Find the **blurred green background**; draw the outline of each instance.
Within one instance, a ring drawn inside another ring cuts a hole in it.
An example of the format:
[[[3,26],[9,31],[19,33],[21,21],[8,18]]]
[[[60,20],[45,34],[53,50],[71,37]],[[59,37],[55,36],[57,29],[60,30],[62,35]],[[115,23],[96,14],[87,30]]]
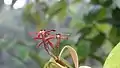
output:
[[[65,44],[69,44],[75,48],[78,54],[79,60],[80,65],[85,65],[90,66],[93,68],[102,68],[103,65],[106,58],[110,52],[113,47],[120,41],[120,0],[0,0],[0,68],[42,68],[44,64],[48,61],[50,57],[43,48],[42,46],[38,49],[34,47],[37,45],[37,42],[33,40],[31,36],[28,35],[29,32],[38,31],[41,29],[55,29],[60,33],[69,33],[70,35],[69,40],[63,40],[60,45],[61,49]],[[70,57],[67,53],[63,57],[65,58],[72,64]]]

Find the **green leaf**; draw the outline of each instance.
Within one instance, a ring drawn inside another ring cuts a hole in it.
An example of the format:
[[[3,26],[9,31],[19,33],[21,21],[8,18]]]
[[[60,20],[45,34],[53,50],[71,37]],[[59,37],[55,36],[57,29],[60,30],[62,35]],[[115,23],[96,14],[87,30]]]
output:
[[[84,22],[83,24],[83,21],[76,19],[76,16],[71,16],[73,17],[72,20],[69,25],[70,28],[82,29],[83,28],[86,26]]]
[[[64,1],[66,0],[62,0],[54,4],[50,7],[49,8],[47,12],[48,16],[49,14],[49,19],[50,19],[56,15],[56,14],[61,13],[59,14],[63,13],[64,14],[65,13],[65,9],[67,6],[66,2]],[[64,16],[63,14],[62,16]],[[60,14],[60,16],[61,16],[61,15]]]
[[[85,36],[85,39],[89,39],[89,40],[92,40],[93,38],[99,34],[98,30],[95,28],[94,27],[89,28],[89,33]],[[92,29],[90,30],[90,29]]]
[[[120,43],[118,43],[113,49],[108,56],[103,67],[104,68],[120,68],[120,60],[119,62],[120,56]]]
[[[80,33],[81,33],[85,35],[90,33],[92,28],[90,27],[85,27],[81,29],[77,32]]]
[[[103,43],[105,39],[105,34],[101,33],[100,33],[92,39],[91,48],[91,53],[97,52],[96,51]]]
[[[120,8],[116,7],[116,8],[112,10],[112,18],[115,20],[120,21],[120,14],[119,16],[120,12]]]
[[[28,57],[29,49],[28,50],[25,46],[18,44],[15,46],[14,47],[16,51],[16,56],[20,57],[23,61],[24,60]]]
[[[90,51],[90,42],[89,41],[81,40],[78,45],[77,47],[77,51],[79,59],[80,60],[84,59],[89,55]]]
[[[38,24],[43,23],[41,21],[40,14],[37,12],[35,12],[31,14],[32,19],[34,20],[36,24]]]
[[[98,13],[96,19],[96,20],[100,20],[105,18],[106,16],[106,8],[101,8]]]
[[[29,54],[30,58],[34,60],[39,66],[39,67],[43,68],[44,66],[44,62],[45,62],[39,55],[39,54],[33,51],[30,51]]]
[[[106,1],[102,4],[104,7],[108,7],[112,5],[113,1],[114,0],[104,0]]]
[[[111,29],[111,25],[104,23],[102,24],[96,24],[96,27],[102,32],[106,34],[108,34],[109,33]]]
[[[63,8],[57,15],[59,20],[63,20],[66,16],[67,15],[67,11],[66,8]]]
[[[99,0],[91,0],[91,3],[94,4],[99,4]]]
[[[31,24],[32,23],[36,25],[36,29],[39,30],[41,29],[39,28],[43,28],[46,24],[44,19],[43,20],[40,13],[41,12],[36,9],[35,8],[34,6],[33,8],[34,4],[32,3],[27,5],[26,6],[23,13],[23,20],[28,22],[27,23],[27,24]],[[32,9],[34,8],[34,10]],[[44,18],[44,16],[42,17]],[[33,11],[35,12],[32,12]]]
[[[30,12],[32,8],[33,4],[27,4],[23,12],[23,20],[26,21],[32,21],[31,14]]]
[[[91,0],[91,3],[97,5],[101,5],[105,7],[109,7],[111,4],[112,6],[113,0]]]
[[[1,39],[0,40],[0,49],[5,49],[6,50],[10,48],[15,44],[15,40],[7,39],[3,39],[5,38]]]
[[[74,45],[76,43],[72,40],[64,40],[60,43],[60,47],[62,47],[67,44],[70,45]]]
[[[120,40],[120,32],[119,34],[120,29],[115,27],[112,27],[112,28],[109,34],[109,39],[113,42],[111,43],[117,44]]]
[[[34,13],[33,11],[32,13],[33,9],[32,11],[34,5],[33,4],[33,3],[27,5],[26,6],[24,10],[23,17],[25,21],[27,21],[31,22],[35,24],[39,24],[42,23],[39,11],[38,11],[34,9]]]
[[[82,1],[80,0],[74,0],[73,3],[76,3]]]
[[[88,15],[86,15],[84,16],[84,20],[88,23],[92,22],[96,20],[100,20],[104,18],[105,18],[106,14],[106,9],[102,7],[98,6],[97,7],[93,6],[95,7],[93,8],[89,11]]]

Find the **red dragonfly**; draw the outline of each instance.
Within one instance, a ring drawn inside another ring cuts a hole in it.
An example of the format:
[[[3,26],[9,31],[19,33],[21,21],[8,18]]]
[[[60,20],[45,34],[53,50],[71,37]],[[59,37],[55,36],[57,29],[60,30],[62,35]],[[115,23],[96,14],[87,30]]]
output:
[[[49,46],[47,45],[50,45],[52,49],[53,47],[54,49],[54,44],[49,40],[53,39],[57,39],[56,47],[58,48],[60,43],[61,39],[68,39],[67,35],[58,34],[52,35],[51,36],[50,32],[55,32],[57,30],[39,30],[41,31],[34,33],[38,35],[34,37],[34,40],[42,40],[42,42],[39,42],[37,46],[36,45],[37,48],[43,44],[44,44],[45,51],[46,50],[49,54],[48,48],[49,50]]]

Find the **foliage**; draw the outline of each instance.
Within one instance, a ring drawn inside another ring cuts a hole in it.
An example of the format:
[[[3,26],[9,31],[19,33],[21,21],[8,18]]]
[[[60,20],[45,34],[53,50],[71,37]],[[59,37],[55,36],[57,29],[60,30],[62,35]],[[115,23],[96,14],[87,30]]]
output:
[[[103,68],[119,68],[120,66],[120,61],[119,60],[120,54],[119,49],[120,51],[120,43],[118,43],[113,49],[108,56],[106,60]]]
[[[76,41],[75,42],[73,38],[72,40],[64,41],[61,44],[61,50],[65,43],[72,45],[70,46],[74,45],[76,46],[72,46],[76,49],[78,55],[79,59],[78,59],[81,64],[83,63],[84,64],[87,58],[90,57],[97,60],[103,64],[107,55],[105,51],[108,50],[116,45],[120,40],[120,22],[120,9],[119,0],[92,0],[89,2],[85,2],[85,0],[73,0],[72,2],[68,2],[68,0],[61,0],[56,2],[51,5],[49,5],[49,2],[44,2],[37,0],[34,2],[32,2],[28,3],[24,9],[23,14],[23,22],[29,24],[35,25],[35,27],[36,31],[46,27],[46,25],[52,22],[54,22],[58,24],[61,24],[61,23],[59,22],[63,22],[62,24],[68,24],[67,26],[68,29],[72,29],[74,30],[70,33],[73,34],[75,29],[75,31],[78,31],[74,34],[76,35],[72,35],[71,34],[72,38],[78,35],[80,36],[76,38],[74,38],[78,40]],[[30,41],[21,45],[26,46],[30,48],[31,50],[30,54],[26,54],[30,57],[35,60],[35,62],[39,64],[39,66],[42,66],[43,68],[44,63],[41,62],[41,54],[44,54],[40,52],[43,50],[38,50],[35,48],[34,47],[35,44],[28,45],[27,43],[33,42],[35,41]],[[105,58],[95,54],[99,51],[100,49],[102,53],[105,53]],[[24,60],[25,54],[23,53],[22,55],[21,51],[22,52],[21,50],[26,51],[24,48],[22,49],[17,49],[20,51],[21,58],[22,56]],[[67,17],[71,17],[73,19],[70,21],[68,21],[64,22],[64,21]],[[68,53],[65,53],[68,55],[64,55],[65,60],[66,59],[69,58]],[[104,43],[109,43],[112,45],[108,45]],[[105,48],[103,47],[107,46],[110,48]],[[49,60],[45,58],[44,58],[45,61]],[[30,51],[28,51],[24,53],[28,53]],[[57,19],[57,23],[56,21]],[[40,57],[38,57],[39,55]],[[79,4],[81,5],[78,5]]]

